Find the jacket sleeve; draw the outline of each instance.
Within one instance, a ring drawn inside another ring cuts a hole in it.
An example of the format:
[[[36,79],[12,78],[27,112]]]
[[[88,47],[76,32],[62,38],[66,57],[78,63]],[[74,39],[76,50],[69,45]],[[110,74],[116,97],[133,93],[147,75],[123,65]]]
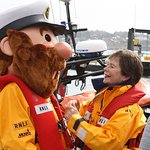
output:
[[[33,124],[31,120],[30,112],[29,107],[25,99],[25,98],[20,89],[15,83],[10,83],[1,91],[0,96],[0,115],[1,113],[0,122],[0,147],[3,147],[0,149],[6,149],[25,150],[37,150],[38,148],[39,147],[35,145],[35,132]]]
[[[145,117],[144,117],[142,109],[136,104],[134,104],[134,105],[122,108],[116,111],[115,113],[105,125],[100,127],[90,124],[83,120],[81,116],[77,114],[72,115],[71,119],[69,120],[68,125],[69,129],[87,145],[90,149],[95,150],[101,149],[104,150],[117,150],[125,148],[124,146],[130,137],[134,138],[140,133],[144,126],[145,122]]]

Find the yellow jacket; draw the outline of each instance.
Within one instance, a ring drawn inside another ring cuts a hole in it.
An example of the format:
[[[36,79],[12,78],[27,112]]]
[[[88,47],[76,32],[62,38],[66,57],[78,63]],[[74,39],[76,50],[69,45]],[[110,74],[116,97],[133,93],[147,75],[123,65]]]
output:
[[[32,118],[30,114],[30,109],[28,104],[22,92],[19,87],[16,83],[10,83],[9,85],[8,83],[0,93],[0,150],[40,150],[38,143],[35,143],[35,131],[34,124]],[[50,104],[55,114],[56,116],[56,113],[52,104]]]
[[[127,149],[125,145],[129,139],[134,138],[141,132],[145,125],[145,123],[146,119],[140,106],[136,103],[132,105],[128,106],[118,109],[108,121],[107,123],[100,127],[96,126],[98,121],[100,120],[100,117],[103,111],[110,102],[116,97],[122,94],[132,87],[128,85],[129,86],[117,86],[110,90],[107,90],[107,88],[100,92],[95,96],[94,103],[94,109],[89,120],[89,123],[85,121],[78,122],[78,127],[76,128],[75,129],[75,125],[80,118],[84,116],[88,108],[88,106],[91,100],[87,101],[81,106],[80,111],[80,115],[78,114],[74,114],[69,121],[68,124],[69,129],[87,145],[90,149],[95,150],[123,150]]]

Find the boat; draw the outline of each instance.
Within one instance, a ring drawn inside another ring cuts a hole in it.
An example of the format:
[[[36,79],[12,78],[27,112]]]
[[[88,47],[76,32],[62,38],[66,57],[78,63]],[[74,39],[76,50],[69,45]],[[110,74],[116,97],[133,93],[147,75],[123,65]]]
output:
[[[59,102],[63,105],[62,106],[66,104],[69,100],[74,99],[78,99],[81,103],[86,100],[95,96],[96,92],[95,90],[86,91],[76,95],[66,96],[66,86],[72,82],[73,80],[77,80],[82,82],[81,92],[84,87],[85,81],[88,76],[96,76],[103,75],[104,70],[102,69],[105,67],[104,60],[112,53],[109,53],[109,55],[104,55],[107,50],[107,45],[105,41],[98,39],[100,40],[89,40],[76,43],[74,35],[78,32],[80,31],[84,31],[88,30],[86,28],[82,29],[80,29],[74,28],[74,24],[71,22],[69,6],[71,0],[60,0],[65,3],[66,9],[67,19],[67,23],[62,22],[66,25],[68,25],[66,34],[65,35],[65,41],[69,43],[68,39],[71,37],[73,49],[74,51],[74,55],[67,60],[66,70],[65,68],[61,73],[60,79],[58,84],[58,88],[55,92]],[[150,31],[149,31],[134,29],[133,28],[129,30],[128,39],[128,49],[134,50],[134,51],[138,53],[141,57],[142,52],[140,43],[134,37],[135,32],[143,32],[150,33]],[[150,107],[149,105],[150,101],[150,94],[148,89],[150,89],[150,84],[142,79],[141,79],[137,85],[136,86],[144,91],[146,94],[139,102],[139,103],[144,109],[145,110]],[[149,66],[150,62],[149,57],[144,57],[144,61],[142,60],[143,64],[145,64],[145,61]],[[68,70],[70,70],[73,69],[76,71],[76,74],[70,75],[68,74]],[[93,65],[91,70],[87,69],[89,65]],[[99,64],[97,65],[91,64],[93,61],[97,63]],[[135,47],[139,49],[137,50],[135,51],[134,46]],[[100,66],[98,70],[95,66]],[[97,69],[92,70],[94,68],[95,68]],[[147,69],[146,67],[143,69]],[[150,67],[147,68],[150,69]]]
[[[67,18],[67,22],[63,21],[61,23],[65,25],[66,25],[65,41],[71,45],[73,50],[73,56],[68,59],[66,64],[66,68],[61,72],[60,81],[59,79],[58,87],[55,93],[57,94],[57,97],[59,101],[62,101],[65,95],[66,87],[69,83],[70,85],[73,80],[80,80],[83,84],[84,85],[86,77],[91,76],[93,76],[102,75],[104,71],[103,70],[103,69],[105,66],[104,62],[108,55],[104,55],[106,54],[104,53],[107,49],[107,45],[105,41],[98,39],[100,40],[89,40],[76,43],[75,36],[76,33],[78,32],[87,31],[87,28],[78,29],[76,25],[77,24],[73,24],[70,17],[70,1],[72,0],[60,0],[65,3]],[[68,75],[68,71],[72,69],[76,71],[76,74],[72,75]],[[96,61],[96,65],[95,63]]]
[[[132,50],[137,53],[140,57],[143,64],[144,70],[144,75],[149,76],[150,74],[150,51],[149,46],[148,35],[150,34],[150,30],[142,29],[130,28],[128,34],[128,49]]]

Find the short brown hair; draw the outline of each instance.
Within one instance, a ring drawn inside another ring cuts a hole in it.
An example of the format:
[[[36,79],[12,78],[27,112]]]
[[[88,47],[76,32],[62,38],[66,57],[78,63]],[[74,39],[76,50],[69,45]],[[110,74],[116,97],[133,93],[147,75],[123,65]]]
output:
[[[115,57],[119,58],[119,63],[121,70],[122,75],[127,76],[129,76],[130,77],[129,82],[132,84],[130,85],[134,85],[139,81],[143,74],[143,65],[140,58],[138,54],[137,54],[131,50],[125,49],[120,49],[116,51],[107,58],[111,58]]]

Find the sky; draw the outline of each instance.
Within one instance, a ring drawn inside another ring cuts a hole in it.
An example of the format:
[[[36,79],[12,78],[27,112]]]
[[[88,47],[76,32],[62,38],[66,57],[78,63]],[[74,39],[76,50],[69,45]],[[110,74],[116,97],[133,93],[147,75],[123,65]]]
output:
[[[146,29],[150,29],[150,1],[148,0],[74,0],[70,1],[70,9],[73,23],[77,23],[80,29],[81,28],[88,28],[88,30],[102,30],[110,32],[119,31],[128,31],[128,29],[133,27],[135,28]],[[65,9],[65,7],[64,2],[59,2],[61,5],[61,14],[63,14],[63,5]],[[51,0],[52,4],[57,0]],[[56,7],[52,9],[56,10],[57,6],[54,6]],[[62,20],[63,19],[63,15],[61,15]]]
[[[77,24],[79,29],[83,28],[87,28],[89,30],[101,30],[113,33],[113,32],[118,31],[128,31],[130,27],[131,28],[144,29],[150,29],[150,0],[70,0],[70,5],[69,5],[72,24]],[[66,10],[65,4],[63,1],[57,0],[49,0],[51,4],[51,9],[52,13],[50,14],[52,19],[54,23],[59,23],[62,21],[67,21]],[[31,0],[4,0],[2,1],[1,2],[0,9],[1,11],[7,7],[17,4],[18,2],[21,3],[29,1],[33,1]]]

